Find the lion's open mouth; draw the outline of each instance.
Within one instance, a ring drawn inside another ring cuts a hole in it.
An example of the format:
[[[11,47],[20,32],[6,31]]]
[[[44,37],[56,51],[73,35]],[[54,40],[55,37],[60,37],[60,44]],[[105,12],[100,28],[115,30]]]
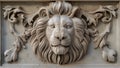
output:
[[[53,47],[61,47],[59,46],[67,48],[70,46],[68,45],[64,45],[58,44],[60,45],[50,45]]]
[[[69,46],[61,45],[50,45],[53,47],[51,47],[54,53],[58,55],[63,55],[67,53],[69,49]]]

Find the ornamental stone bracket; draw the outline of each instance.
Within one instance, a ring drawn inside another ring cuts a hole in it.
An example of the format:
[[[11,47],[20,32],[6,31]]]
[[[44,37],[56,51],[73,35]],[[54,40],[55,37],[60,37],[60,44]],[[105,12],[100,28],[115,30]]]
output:
[[[94,43],[93,47],[98,48],[102,51],[101,56],[105,61],[112,63],[116,62],[117,58],[117,51],[113,49],[110,45],[109,41],[106,39],[108,38],[112,28],[112,24],[114,24],[113,20],[117,18],[117,12],[118,8],[116,6],[110,5],[101,6],[97,9],[93,11],[87,11],[79,7],[80,6],[72,5],[71,3],[64,1],[54,1],[56,2],[51,2],[46,6],[40,7],[37,12],[36,12],[28,17],[27,14],[28,14],[25,10],[24,12],[24,7],[18,5],[18,7],[8,5],[3,8],[4,12],[4,14],[3,15],[5,20],[10,24],[9,27],[10,32],[15,38],[15,40],[13,44],[13,48],[11,48],[5,51],[4,53],[5,61],[9,63],[19,61],[19,53],[22,49],[26,47],[26,42],[27,44],[29,39],[30,42],[29,43],[30,43],[33,49],[34,54],[38,57],[41,61],[49,63],[58,64],[62,65],[63,64],[68,64],[81,61],[87,53],[90,42],[92,41]],[[25,29],[23,33],[17,31],[15,25],[19,23],[22,23]],[[104,24],[105,28],[100,34],[100,31],[98,29],[98,27],[102,24]]]

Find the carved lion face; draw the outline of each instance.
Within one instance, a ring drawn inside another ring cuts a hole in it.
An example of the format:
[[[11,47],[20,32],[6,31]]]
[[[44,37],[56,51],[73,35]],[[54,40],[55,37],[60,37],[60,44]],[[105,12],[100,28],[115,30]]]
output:
[[[73,63],[71,62],[79,61],[86,52],[88,43],[89,41],[89,37],[86,33],[84,29],[87,29],[84,26],[84,24],[81,19],[77,18],[76,17],[72,18],[66,15],[56,15],[52,16],[53,17],[46,19],[48,18],[42,18],[38,19],[37,23],[34,26],[32,30],[32,32],[31,43],[32,43],[35,54],[39,56],[40,58],[41,59],[45,61],[46,62],[48,62],[62,64]]]
[[[74,34],[74,28],[72,19],[67,16],[63,15],[59,16],[61,15],[56,15],[54,16],[48,21],[46,31],[46,35],[50,44],[50,46],[52,50],[55,54],[62,55],[67,53],[72,43],[73,42],[71,42],[73,38],[72,38]]]

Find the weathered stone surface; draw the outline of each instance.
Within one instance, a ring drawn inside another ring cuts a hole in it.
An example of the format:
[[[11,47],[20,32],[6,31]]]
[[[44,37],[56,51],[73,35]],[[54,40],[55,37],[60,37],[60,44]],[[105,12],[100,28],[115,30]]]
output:
[[[67,68],[65,67],[74,68],[72,67],[76,68],[85,67],[85,68],[87,67],[92,68],[96,66],[96,65],[101,67],[101,66],[112,67],[110,68],[115,67],[119,67],[116,65],[120,63],[119,56],[119,52],[118,55],[117,63],[113,64],[110,64],[103,61],[101,55],[101,50],[97,49],[98,50],[94,50],[93,42],[92,44],[91,42],[89,49],[88,47],[88,51],[86,57],[84,57],[81,61],[71,64],[61,66],[53,64],[43,63],[37,59],[34,55],[32,51],[31,46],[29,46],[30,44],[27,45],[28,48],[20,52],[20,54],[19,61],[15,63],[11,64],[6,64],[5,61],[3,67],[9,67],[7,66],[13,67],[17,67],[15,66],[19,65],[19,67],[37,67],[35,68],[40,67],[46,68],[49,67],[55,67],[62,68],[64,67]],[[114,19],[113,24],[112,23],[113,27],[113,28],[109,37],[108,38],[108,39],[110,42],[112,48],[114,48],[118,53],[120,49],[119,44],[120,44],[119,41],[119,33],[120,35],[119,26],[119,15],[117,19]],[[2,29],[4,34],[3,33],[3,38],[4,44],[3,42],[4,48],[5,50],[11,47],[12,44],[11,44],[14,40],[15,39],[10,37],[14,37],[9,33],[8,28],[9,30],[9,26],[5,21],[5,20],[2,21],[5,23],[2,23],[3,25]],[[25,3],[27,4],[20,3],[14,4],[16,3],[3,3],[3,7],[7,5],[17,6],[19,5],[25,8],[23,9],[30,14],[36,12],[38,9],[38,7],[45,5],[41,3],[40,4],[35,2],[36,3]],[[98,8],[98,4],[101,5],[99,4],[106,5],[119,5],[116,3],[103,3],[105,4],[101,3],[103,2],[95,4],[94,2],[92,3],[86,3],[88,4],[84,3],[85,4],[78,2],[80,3],[74,3],[71,5],[79,5],[82,9],[92,11],[92,10],[96,10]],[[23,26],[17,25],[17,30],[21,32],[23,32]],[[101,27],[100,25],[98,28],[101,32],[103,30],[100,28],[104,28],[104,27],[103,23]],[[119,13],[119,8],[118,11],[118,16],[120,12]],[[18,29],[21,28],[22,28],[22,29]],[[11,46],[8,46],[9,45]]]

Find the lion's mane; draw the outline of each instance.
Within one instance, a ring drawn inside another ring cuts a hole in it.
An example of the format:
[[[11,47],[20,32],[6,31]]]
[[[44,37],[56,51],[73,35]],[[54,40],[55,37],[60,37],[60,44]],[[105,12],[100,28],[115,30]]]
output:
[[[84,23],[80,24],[78,24],[74,25],[75,30],[74,33],[75,31],[74,39],[72,39],[73,43],[70,47],[70,48],[67,54],[63,55],[58,55],[54,54],[54,53],[51,49],[47,38],[46,35],[46,31],[47,23],[50,18],[49,17],[45,17],[43,18],[39,18],[33,27],[31,31],[31,43],[33,47],[34,53],[42,60],[46,62],[61,64],[65,64],[74,62],[78,61],[86,54],[87,46],[89,42],[89,37],[86,31],[85,32],[86,27],[84,27],[85,24]],[[50,14],[52,15],[57,14],[65,15],[65,14],[69,16],[72,12],[73,6],[72,8],[71,4],[64,2],[65,3],[58,2],[54,2],[56,3],[51,3],[50,6],[51,8],[48,9]],[[59,7],[54,7],[57,5],[59,5]],[[73,22],[75,23],[74,19]],[[62,9],[62,10],[59,9],[63,8]],[[66,6],[67,4],[67,8]]]

